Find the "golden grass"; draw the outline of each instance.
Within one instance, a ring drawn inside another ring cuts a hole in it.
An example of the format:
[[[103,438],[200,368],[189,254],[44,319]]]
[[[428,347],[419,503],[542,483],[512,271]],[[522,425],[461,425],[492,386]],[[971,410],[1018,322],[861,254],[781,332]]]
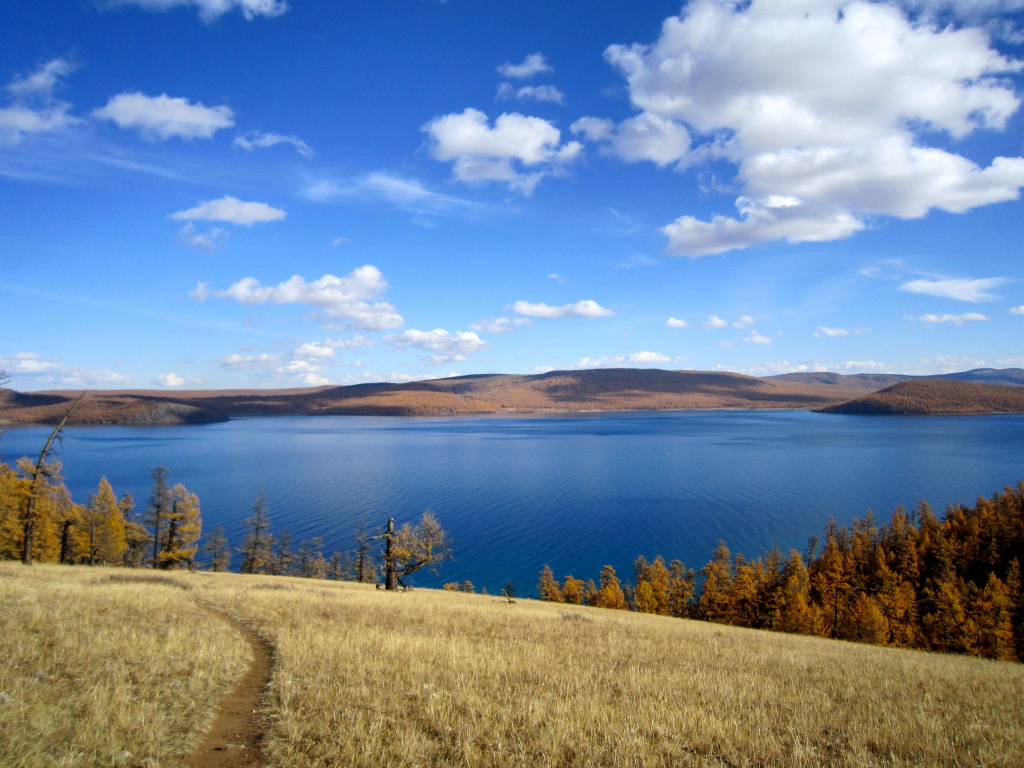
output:
[[[364,585],[225,574],[174,574],[172,578],[193,587],[191,593],[255,624],[276,645],[275,666],[265,705],[265,751],[269,768],[375,766],[929,766],[1024,765],[1024,665],[896,650],[634,614],[521,600],[512,606],[500,598],[427,590],[389,594]],[[35,672],[45,635],[27,643],[19,622],[8,619],[7,605],[30,604],[18,609],[46,627],[70,620],[49,618],[42,602],[81,613],[68,654],[90,647],[77,675],[102,692],[106,675],[120,675],[118,689],[127,692],[122,659],[104,658],[100,640],[122,623],[126,608],[156,618],[172,608],[192,641],[154,654],[152,640],[139,644],[150,659],[131,668],[144,671],[177,655],[194,658],[198,638],[235,637],[230,628],[185,605],[190,593],[163,586],[92,584],[93,569],[33,568],[29,579],[0,577],[5,630],[3,641],[32,662],[24,670]],[[20,718],[52,727],[59,741],[75,730],[60,725],[69,716],[58,696],[24,702]],[[122,696],[100,696],[93,701],[109,709],[104,718],[127,723],[136,704]],[[107,621],[84,607],[89,595],[118,595]],[[80,765],[80,761],[12,763],[0,748],[0,765]],[[161,676],[151,706],[163,704],[169,676]],[[99,717],[80,723],[79,731],[102,729]],[[18,696],[31,696],[36,683],[19,683]],[[50,586],[36,574],[55,573],[63,578]],[[163,637],[173,628],[165,623],[146,633]],[[7,669],[1,687],[26,673]],[[0,711],[0,724],[8,723],[10,705]],[[108,647],[124,652],[122,641]]]
[[[160,766],[175,764],[194,747],[213,716],[215,704],[249,665],[251,652],[243,637],[225,621],[198,607],[191,594],[169,580],[145,580],[153,574],[121,569],[34,565],[30,567],[0,562],[0,688],[9,698],[0,703],[0,764],[6,768],[29,768],[57,766],[134,766],[149,758]]]
[[[250,578],[218,578],[208,593],[217,602],[254,621],[273,637],[280,658],[272,683],[268,749],[271,766],[735,766],[1024,765],[1024,666],[880,648],[635,614],[526,601],[511,606],[500,598],[425,590],[389,594],[359,585],[260,579],[296,589],[253,589]]]

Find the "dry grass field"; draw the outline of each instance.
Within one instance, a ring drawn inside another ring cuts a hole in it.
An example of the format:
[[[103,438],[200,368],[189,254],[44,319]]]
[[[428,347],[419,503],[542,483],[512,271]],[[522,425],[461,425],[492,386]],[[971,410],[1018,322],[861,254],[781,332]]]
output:
[[[108,581],[110,576],[146,576],[144,572],[2,564],[0,568],[0,655],[0,685],[16,702],[0,707],[0,765],[102,765],[100,742],[158,755],[161,766],[172,766],[210,715],[211,696],[237,673],[243,647],[236,628],[205,613],[204,600],[254,624],[276,646],[275,663],[262,712],[265,764],[274,768],[345,766],[983,766],[1024,764],[1024,665],[873,647],[607,610],[428,590],[389,594],[364,585],[283,578],[179,573],[169,577],[192,589]],[[27,682],[38,670],[54,678],[52,682]],[[33,745],[47,735],[51,752]],[[188,690],[167,687],[179,679]]]

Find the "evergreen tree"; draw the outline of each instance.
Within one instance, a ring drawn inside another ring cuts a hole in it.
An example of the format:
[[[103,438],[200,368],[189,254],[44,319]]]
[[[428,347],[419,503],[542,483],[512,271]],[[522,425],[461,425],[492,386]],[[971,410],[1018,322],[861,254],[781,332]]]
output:
[[[540,572],[539,580],[537,586],[538,592],[542,600],[554,602],[562,602],[561,585],[554,579],[554,575],[552,570],[549,566],[545,565]]]

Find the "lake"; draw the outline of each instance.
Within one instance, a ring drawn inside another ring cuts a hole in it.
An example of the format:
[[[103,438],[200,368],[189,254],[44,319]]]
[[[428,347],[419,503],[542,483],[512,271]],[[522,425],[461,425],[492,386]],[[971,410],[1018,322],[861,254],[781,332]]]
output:
[[[433,509],[453,540],[456,560],[445,565],[440,575],[418,574],[414,583],[426,586],[467,579],[494,592],[511,578],[521,594],[534,592],[538,569],[549,563],[557,574],[596,579],[600,567],[609,563],[628,579],[635,555],[677,557],[696,569],[704,565],[720,538],[735,552],[757,557],[773,546],[805,550],[810,535],[819,535],[831,515],[844,525],[870,508],[886,521],[896,505],[929,501],[940,515],[948,503],[966,503],[1024,479],[1024,415],[928,417],[858,417],[794,411],[690,411],[543,416],[414,418],[338,416],[245,418],[212,425],[172,427],[70,427],[58,457],[75,500],[83,503],[104,474],[118,495],[128,490],[142,510],[150,493],[150,470],[160,463],[200,498],[205,532],[222,523],[233,545],[241,543],[244,521],[259,490],[266,491],[274,531],[287,527],[297,539],[322,536],[326,554],[351,549],[353,526],[362,517],[376,526],[392,515],[399,524]],[[11,428],[0,440],[0,455],[9,462],[21,455],[37,456],[50,427]]]

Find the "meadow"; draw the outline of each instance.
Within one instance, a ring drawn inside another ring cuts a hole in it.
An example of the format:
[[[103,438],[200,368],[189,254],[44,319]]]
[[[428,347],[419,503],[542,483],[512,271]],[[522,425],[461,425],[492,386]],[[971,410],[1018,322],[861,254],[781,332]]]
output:
[[[39,766],[184,765],[215,716],[215,704],[246,670],[250,652],[240,629],[210,609],[216,607],[256,628],[274,646],[272,673],[258,712],[263,764],[271,768],[330,766],[870,766],[1019,765],[1024,762],[1024,665],[871,646],[619,611],[431,590],[386,593],[368,585],[264,576],[176,572],[157,577],[144,571],[0,563],[0,689],[7,695],[0,707],[0,765],[24,768]]]

